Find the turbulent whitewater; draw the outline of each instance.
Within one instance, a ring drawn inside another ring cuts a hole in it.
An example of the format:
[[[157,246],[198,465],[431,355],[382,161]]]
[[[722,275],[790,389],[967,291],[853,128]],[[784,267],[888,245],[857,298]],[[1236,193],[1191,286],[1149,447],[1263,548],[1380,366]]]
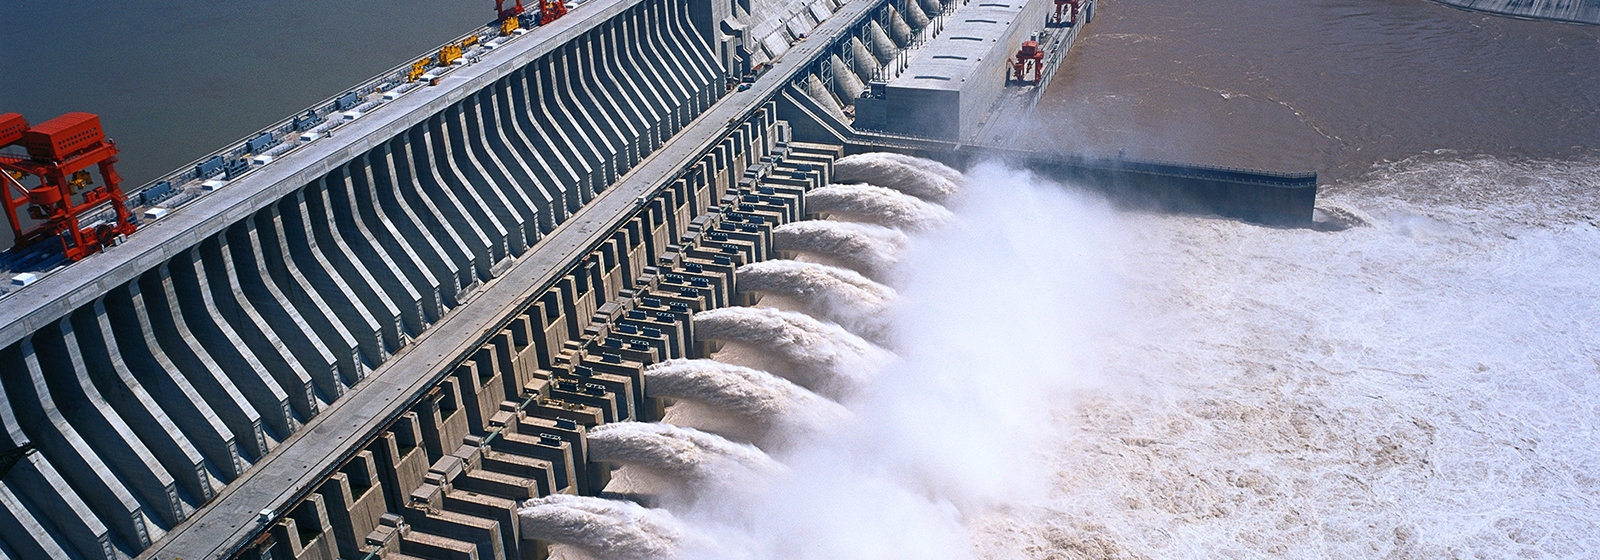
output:
[[[833,184],[810,191],[806,195],[807,212],[815,214],[825,214],[835,218],[870,223],[911,232],[927,231],[946,223],[953,215],[943,207],[891,189],[863,183],[859,184]]]
[[[693,325],[697,339],[723,341],[738,344],[790,366],[790,380],[808,389],[832,398],[848,395],[866,384],[876,372],[892,361],[893,355],[836,325],[822,322],[805,314],[769,308],[729,307],[695,314]]]
[[[789,223],[773,228],[772,236],[774,247],[779,250],[811,254],[856,271],[870,278],[883,278],[898,261],[897,253],[909,242],[907,236],[895,230],[873,225],[825,220],[812,220]]]
[[[518,513],[522,538],[545,540],[575,547],[597,558],[624,560],[658,560],[675,556],[686,540],[685,530],[669,511],[648,509],[631,502],[562,494],[553,495],[524,501]]]
[[[662,397],[692,401],[719,412],[735,416],[744,421],[790,432],[796,431],[811,432],[833,424],[849,416],[849,412],[839,405],[791,382],[764,371],[707,359],[678,359],[652,365],[645,370],[645,384],[651,397]]]
[[[1057,465],[1050,505],[993,517],[980,524],[976,540],[985,558],[1092,558],[1288,557],[1293,558],[1589,558],[1600,554],[1600,486],[1594,432],[1600,425],[1600,246],[1600,166],[1593,162],[1510,161],[1479,157],[1417,159],[1387,166],[1365,181],[1338,189],[1318,202],[1333,215],[1359,215],[1366,224],[1336,232],[1260,227],[1232,221],[1173,216],[1130,215],[1125,229],[1137,235],[1116,250],[1129,265],[1127,328],[1102,338],[1103,362],[1119,387],[1090,393],[1059,416],[1069,432],[1048,451]]]
[[[960,190],[961,173],[940,163],[925,159],[882,152],[871,152],[843,157],[834,163],[834,181],[841,183],[865,183],[890,188],[921,199],[933,202],[944,201]]]
[[[887,323],[886,313],[897,294],[893,289],[873,281],[851,270],[815,263],[787,260],[769,260],[741,266],[737,272],[739,290],[782,296],[800,305],[807,314],[838,324],[850,331],[876,343],[882,343],[886,335]]]
[[[737,479],[753,474],[771,473],[781,468],[760,450],[751,445],[733,442],[717,435],[664,423],[618,422],[595,426],[588,433],[589,458],[594,461],[611,462],[639,467],[687,483],[698,485],[722,479]]]

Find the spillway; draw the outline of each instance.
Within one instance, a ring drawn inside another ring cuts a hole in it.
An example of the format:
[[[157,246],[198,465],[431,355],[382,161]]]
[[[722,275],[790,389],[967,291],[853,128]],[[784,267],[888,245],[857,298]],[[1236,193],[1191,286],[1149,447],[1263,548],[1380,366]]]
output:
[[[481,42],[458,62],[437,66],[413,84],[382,80],[340,96],[242,142],[134,192],[148,221],[124,242],[0,297],[0,558],[542,558],[549,543],[526,537],[520,502],[556,494],[594,496],[604,492],[614,465],[589,460],[586,432],[599,424],[660,421],[668,402],[647,393],[643,371],[652,363],[707,356],[719,343],[694,336],[696,313],[753,302],[758,295],[739,289],[736,269],[779,256],[774,229],[810,218],[805,194],[835,182],[834,163],[849,154],[884,151],[930,157],[958,167],[986,158],[1007,159],[1046,175],[1079,179],[1131,202],[1266,221],[1309,222],[1315,174],[1282,174],[1024,152],[974,145],[998,116],[1029,107],[1039,85],[1007,90],[988,66],[950,67],[947,27],[1001,41],[1000,54],[1034,33],[1065,50],[1088,18],[1067,27],[1044,27],[1047,0],[1012,0],[1014,19],[991,30],[961,28],[963,14],[1000,9],[963,0],[766,1],[588,0],[556,22]],[[935,104],[918,104],[917,73],[929,69],[996,80]],[[884,106],[913,119],[954,110],[964,121],[901,129],[884,119]]]

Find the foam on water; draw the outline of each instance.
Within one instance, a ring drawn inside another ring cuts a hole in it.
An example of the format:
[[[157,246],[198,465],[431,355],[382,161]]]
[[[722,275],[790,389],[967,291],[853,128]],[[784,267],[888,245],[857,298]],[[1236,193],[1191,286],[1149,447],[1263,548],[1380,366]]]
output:
[[[826,220],[791,222],[772,229],[773,246],[779,250],[812,254],[870,277],[883,277],[898,261],[897,253],[907,244],[908,238],[898,231],[874,225]]]
[[[883,152],[870,152],[843,157],[834,163],[834,180],[843,183],[867,183],[896,190],[931,202],[940,202],[954,195],[960,189],[961,173],[931,160]]]
[[[906,231],[927,231],[947,222],[951,217],[950,212],[943,207],[891,189],[867,184],[833,184],[810,191],[806,194],[806,207],[808,212],[827,215],[847,220],[865,222]]]
[[[710,482],[745,478],[752,474],[765,474],[778,471],[781,467],[760,450],[751,445],[732,442],[720,436],[693,429],[662,423],[616,422],[597,426],[588,431],[589,458],[594,461],[611,462],[638,467],[692,485],[701,485]]]
[[[523,538],[537,539],[569,545],[598,558],[625,560],[656,560],[674,557],[685,543],[693,540],[670,512],[658,509],[647,509],[631,502],[562,494],[556,494],[525,501],[517,512]]]
[[[743,265],[737,270],[738,288],[742,291],[752,291],[781,296],[795,300],[807,314],[836,323],[868,340],[882,343],[887,325],[886,312],[897,294],[893,289],[873,281],[853,271],[821,264],[789,260],[770,260]]]
[[[836,423],[849,416],[849,412],[839,405],[788,381],[767,372],[707,359],[677,359],[652,365],[645,370],[645,385],[650,396],[692,401],[720,412],[738,417],[741,421],[757,423],[768,429],[779,429],[785,432],[813,432]]]
[[[693,325],[696,339],[722,341],[741,345],[792,366],[786,373],[791,381],[818,393],[835,399],[850,394],[867,383],[876,372],[892,361],[893,355],[835,324],[822,322],[805,314],[769,308],[729,307],[695,314]]]
[[[1226,220],[1146,215],[1127,217],[1134,238],[1118,250],[1128,264],[1128,326],[1099,339],[1105,370],[1120,381],[1117,390],[1092,391],[1057,419],[1070,432],[1048,450],[1056,465],[1050,504],[989,517],[979,523],[978,549],[988,558],[1204,558],[1227,557],[1354,558],[1589,558],[1600,554],[1600,452],[1595,444],[1600,418],[1600,175],[1596,162],[1507,161],[1484,157],[1428,157],[1386,165],[1364,182],[1335,189],[1318,204],[1368,223],[1333,233],[1261,227]]]

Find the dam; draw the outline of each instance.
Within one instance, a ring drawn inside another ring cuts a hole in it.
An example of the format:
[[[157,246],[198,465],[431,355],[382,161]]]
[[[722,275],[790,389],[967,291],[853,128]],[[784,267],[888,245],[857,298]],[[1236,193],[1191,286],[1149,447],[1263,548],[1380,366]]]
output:
[[[426,59],[396,69],[128,193],[139,230],[76,263],[20,252],[7,264],[16,272],[0,301],[0,542],[0,556],[20,558],[541,558],[550,546],[519,518],[522,501],[555,495],[604,496],[615,464],[592,458],[588,432],[604,425],[661,420],[670,402],[646,386],[646,369],[664,361],[708,357],[720,344],[695,334],[697,313],[752,304],[760,295],[740,288],[737,269],[795,253],[782,227],[818,217],[806,195],[841,180],[840,161],[879,152],[918,156],[960,168],[992,158],[1097,188],[1128,204],[1287,224],[1310,223],[1316,176],[1031,152],[1002,144],[1006,120],[1025,115],[1080,31],[1092,25],[1093,1],[835,0],[587,0],[555,19],[474,31]]]

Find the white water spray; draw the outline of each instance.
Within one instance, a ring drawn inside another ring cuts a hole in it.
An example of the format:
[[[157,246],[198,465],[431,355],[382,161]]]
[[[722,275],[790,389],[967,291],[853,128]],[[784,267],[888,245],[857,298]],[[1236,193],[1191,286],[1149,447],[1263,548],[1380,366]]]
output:
[[[953,215],[943,207],[891,189],[867,184],[832,184],[806,193],[806,206],[808,213],[825,214],[851,221],[859,221],[912,232],[928,231],[949,221]]]
[[[769,308],[752,308],[734,307],[713,310],[695,314],[693,323],[696,339],[723,341],[741,345],[782,362],[791,368],[786,373],[790,380],[817,393],[837,399],[865,385],[875,373],[893,360],[893,355],[834,324],[824,323],[804,314]]]
[[[853,271],[821,264],[789,260],[771,260],[744,265],[737,270],[738,287],[740,291],[752,291],[781,296],[797,302],[806,313],[840,325],[850,331],[876,343],[883,344],[887,322],[886,312],[897,294],[893,289],[873,281]]]
[[[784,224],[773,229],[772,235],[774,247],[779,250],[812,254],[870,277],[881,278],[898,262],[897,253],[908,243],[908,238],[898,231],[874,225],[824,220],[812,220]]]
[[[754,446],[730,441],[717,435],[664,423],[618,422],[597,426],[589,431],[587,440],[590,460],[617,463],[641,468],[692,486],[699,486],[710,482],[743,479],[753,475],[771,474],[781,469],[780,465]]]
[[[647,368],[644,373],[649,395],[691,401],[718,412],[736,417],[739,421],[756,424],[764,430],[779,430],[787,434],[815,432],[838,423],[851,415],[844,407],[773,374],[751,368],[705,359],[684,360],[680,359],[655,364]]]
[[[675,557],[686,542],[694,540],[671,513],[661,509],[648,509],[630,502],[561,494],[526,500],[518,511],[522,537],[569,545],[597,558],[624,560],[657,560]]]
[[[835,162],[833,180],[842,183],[867,183],[897,190],[924,200],[940,202],[953,196],[960,188],[961,174],[951,168],[930,160],[882,152],[872,152],[844,157]]]
[[[1117,230],[1109,209],[1016,173],[986,170],[952,206],[961,218],[912,245],[895,273],[902,290],[888,315],[893,322],[892,339],[907,359],[889,364],[843,401],[854,414],[837,428],[785,449],[781,458],[790,469],[753,496],[701,501],[684,516],[703,526],[737,528],[742,538],[721,540],[746,546],[724,556],[783,559],[972,558],[969,522],[1015,506],[1042,503],[1052,472],[1041,452],[1056,429],[1050,423],[1053,408],[1065,402],[1068,390],[1094,383],[1095,377],[1084,365],[1086,329],[1105,316],[1107,265],[1099,258],[1108,243],[1093,232]],[[780,345],[757,339],[749,346],[766,350]]]

